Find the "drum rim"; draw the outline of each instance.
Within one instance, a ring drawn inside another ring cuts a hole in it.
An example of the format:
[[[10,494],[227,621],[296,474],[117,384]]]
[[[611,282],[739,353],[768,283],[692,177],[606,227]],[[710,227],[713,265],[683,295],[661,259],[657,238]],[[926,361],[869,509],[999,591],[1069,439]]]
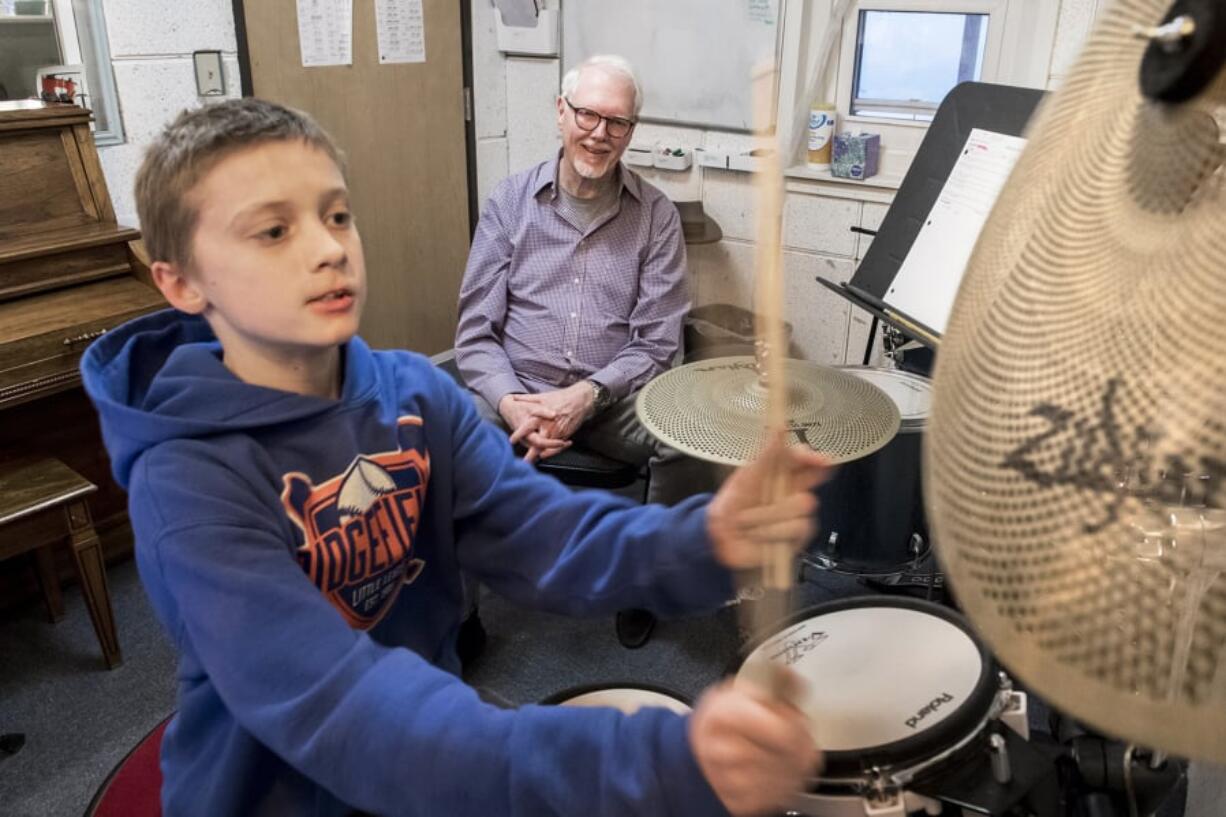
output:
[[[693,700],[688,696],[681,694],[677,690],[658,684],[635,681],[598,682],[576,685],[558,690],[540,701],[540,705],[559,705],[572,698],[591,693],[619,689],[647,691],[667,696],[683,704],[688,707],[693,708]]]
[[[838,369],[852,371],[871,371],[884,373],[890,376],[895,376],[907,379],[916,379],[927,383],[930,391],[933,380],[931,376],[903,369],[886,366],[880,366],[857,364],[845,364],[831,367]]]
[[[893,607],[931,614],[957,627],[968,636],[981,657],[980,677],[964,701],[947,717],[923,732],[889,743],[849,750],[822,750],[824,761],[819,778],[864,778],[870,770],[914,765],[973,735],[988,719],[998,691],[998,666],[982,641],[974,632],[965,618],[955,611],[935,603],[915,598],[888,596],[859,596],[819,603],[798,611],[777,622],[767,634],[756,637],[743,646],[728,673],[734,677],[746,659],[757,647],[790,626],[826,614],[869,607]]]
[[[925,431],[928,420],[930,415],[933,379],[928,376],[902,369],[879,366],[852,364],[834,367],[835,368],[847,371],[857,377],[859,372],[870,372],[879,373],[884,377],[888,377],[913,381],[918,381],[926,385],[929,398],[929,410],[922,415],[904,415],[899,406],[900,420],[899,433],[915,433]],[[894,401],[894,396],[887,391],[887,395]],[[867,379],[872,382],[871,378]]]

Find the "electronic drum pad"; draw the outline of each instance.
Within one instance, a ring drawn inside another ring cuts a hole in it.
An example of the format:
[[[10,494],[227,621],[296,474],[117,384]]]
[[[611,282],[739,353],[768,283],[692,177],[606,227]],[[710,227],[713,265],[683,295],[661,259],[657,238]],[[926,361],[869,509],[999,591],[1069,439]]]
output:
[[[1155,749],[1226,764],[1226,464],[1226,208],[1219,123],[1226,123],[1226,5],[1216,0],[1125,0],[1108,7],[1062,88],[1048,98],[1028,135],[1029,142],[979,238],[939,351],[925,452],[927,502],[941,561],[965,613],[1009,670],[1060,709],[1104,732]],[[1136,34],[1178,17],[1166,45]]]

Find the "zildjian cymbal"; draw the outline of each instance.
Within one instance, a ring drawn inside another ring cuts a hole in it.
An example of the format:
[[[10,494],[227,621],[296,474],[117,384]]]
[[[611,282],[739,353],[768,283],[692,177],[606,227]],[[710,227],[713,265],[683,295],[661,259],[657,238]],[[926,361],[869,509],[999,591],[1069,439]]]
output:
[[[663,443],[692,457],[715,463],[737,465],[752,461],[764,443],[763,419],[768,391],[752,356],[711,359],[674,368],[652,380],[639,393],[635,409],[640,422]],[[899,430],[900,418],[896,404],[880,388],[850,373],[800,360],[786,360],[788,434],[792,444],[802,444],[824,454],[833,463],[846,462],[870,454],[885,445]]]
[[[925,453],[925,487],[938,554],[962,609],[1010,671],[1056,707],[1104,732],[1146,747],[1226,763],[1226,463],[1226,204],[1218,122],[1226,122],[1226,74],[1220,69],[1226,17],[1212,2],[1179,2],[1193,16],[1193,38],[1160,46],[1136,35],[1163,22],[1170,0],[1131,0],[1110,5],[1061,88],[1047,99],[1028,135],[1029,142],[984,227],[961,285],[937,360]],[[1176,96],[1143,95],[1146,85],[1177,91]],[[1162,81],[1144,82],[1156,70]]]

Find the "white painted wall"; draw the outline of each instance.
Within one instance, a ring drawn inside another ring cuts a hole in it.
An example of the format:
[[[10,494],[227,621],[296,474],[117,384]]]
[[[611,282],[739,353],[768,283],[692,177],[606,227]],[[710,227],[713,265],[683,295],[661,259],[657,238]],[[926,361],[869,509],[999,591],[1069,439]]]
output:
[[[1108,4],[1109,0],[1062,0],[1056,34],[1048,76],[1048,88],[1055,88],[1059,86],[1078,55],[1091,30],[1096,17],[1100,10]]]
[[[228,94],[238,97],[240,88],[231,0],[209,0],[177,5],[172,15],[159,0],[105,0],[106,22],[127,142],[99,150],[120,221],[136,225],[131,186],[145,146],[180,109],[202,103],[196,95],[191,52],[207,48],[224,52]],[[808,359],[826,363],[861,362],[869,317],[816,284],[812,277],[818,273],[837,280],[849,279],[870,241],[849,231],[852,226],[878,227],[891,199],[891,191],[844,184],[798,181],[789,184],[784,215],[784,267],[788,297],[787,318],[794,325],[797,349]],[[472,7],[478,199],[483,204],[498,181],[547,157],[559,145],[554,104],[560,81],[559,60],[503,56],[496,48],[492,0],[468,0]],[[725,232],[723,242],[690,248],[690,271],[695,304],[726,302],[752,308],[754,203],[748,174],[695,168],[683,173],[645,170],[643,175],[675,199],[699,199]],[[1048,83],[1056,86],[1066,73],[1103,0],[1062,0]],[[646,124],[639,127],[634,142],[649,146],[658,141],[739,152],[753,145],[748,135]],[[547,0],[546,7],[557,8],[567,0]]]
[[[131,186],[145,146],[181,108],[202,104],[196,95],[191,52],[207,48],[224,52],[228,94],[238,97],[240,88],[231,0],[209,0],[177,5],[172,15],[159,0],[105,0],[106,22],[127,142],[99,150],[120,221],[136,225]],[[869,318],[812,281],[817,273],[838,280],[848,279],[871,242],[849,230],[853,226],[878,227],[892,197],[890,190],[800,180],[789,184],[784,215],[784,268],[788,296],[787,318],[794,326],[797,349],[807,358],[826,363],[861,362]],[[492,0],[468,0],[472,7],[478,199],[483,204],[498,181],[547,157],[559,145],[554,104],[560,81],[559,60],[503,56],[496,48]],[[690,271],[695,304],[729,302],[751,309],[754,217],[750,176],[739,172],[694,168],[684,173],[644,170],[643,175],[675,199],[699,199],[725,232],[723,242],[690,248]],[[1074,59],[1103,0],[1062,0],[1049,73],[1049,86],[1057,85]],[[738,152],[753,145],[751,136],[644,123],[637,131],[635,143],[650,146],[658,141]],[[565,0],[548,0],[546,7],[559,8]]]
[[[169,6],[160,0],[104,0],[105,19],[125,135],[125,144],[98,149],[119,222],[138,227],[132,191],[134,179],[145,148],[162,128],[182,109],[200,105],[203,100],[197,97],[192,52],[198,50],[221,50],[228,96],[241,96],[233,14],[231,0],[201,0]]]
[[[871,241],[849,230],[853,225],[875,230],[883,218],[894,191],[842,183],[795,180],[788,184],[783,227],[787,319],[793,324],[795,345],[805,358],[828,364],[861,363],[870,317],[813,281],[817,273],[838,281],[848,280]],[[492,0],[470,0],[474,25],[474,66],[478,195],[482,204],[499,180],[542,160],[558,147],[554,101],[561,80],[558,59],[506,58],[496,50]],[[689,247],[691,283],[695,305],[724,301],[752,309],[754,208],[749,174],[694,167],[683,173],[635,168],[674,199],[700,199],[725,233],[721,243]],[[1087,34],[1101,0],[1062,0],[1057,33],[1049,71],[1049,88],[1059,83]],[[659,140],[686,146],[741,151],[754,144],[748,135],[642,123],[633,143],[649,147]],[[559,8],[569,0],[550,0],[548,7]]]

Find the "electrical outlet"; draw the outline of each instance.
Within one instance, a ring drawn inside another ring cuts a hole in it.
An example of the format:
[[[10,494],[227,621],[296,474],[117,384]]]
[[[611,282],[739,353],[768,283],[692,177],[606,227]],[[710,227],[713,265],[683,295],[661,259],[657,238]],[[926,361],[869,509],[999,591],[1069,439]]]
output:
[[[211,51],[197,51],[193,53],[197,90],[199,96],[224,96],[226,91],[221,52],[215,50]]]

